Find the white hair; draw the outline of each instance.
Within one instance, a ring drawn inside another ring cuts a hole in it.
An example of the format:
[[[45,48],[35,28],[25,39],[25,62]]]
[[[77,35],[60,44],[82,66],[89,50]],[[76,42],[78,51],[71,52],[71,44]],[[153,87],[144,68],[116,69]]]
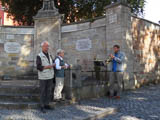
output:
[[[56,51],[57,55],[58,55],[63,52],[65,51],[61,49],[59,49]]]
[[[48,44],[49,46],[49,42],[47,41],[43,41],[41,44],[41,48],[44,44]]]

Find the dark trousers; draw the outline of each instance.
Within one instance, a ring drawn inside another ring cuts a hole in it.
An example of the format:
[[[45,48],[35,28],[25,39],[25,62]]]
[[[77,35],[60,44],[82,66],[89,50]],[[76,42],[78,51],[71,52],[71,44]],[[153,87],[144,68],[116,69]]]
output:
[[[46,105],[49,105],[50,100],[51,102],[51,97],[53,93],[52,94],[53,84],[53,79],[48,79],[50,80],[40,80],[40,106],[43,107]]]

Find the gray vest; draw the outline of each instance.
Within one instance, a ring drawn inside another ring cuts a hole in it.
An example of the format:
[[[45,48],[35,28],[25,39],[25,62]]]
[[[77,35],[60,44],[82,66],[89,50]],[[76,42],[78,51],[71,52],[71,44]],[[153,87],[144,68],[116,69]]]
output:
[[[43,71],[39,71],[38,69],[38,78],[41,80],[45,80],[52,79],[54,76],[54,72],[53,68],[51,69],[44,69]],[[43,53],[42,51],[40,54],[39,52],[40,59],[41,57],[42,65],[43,66],[53,65],[53,62],[51,57],[49,53],[50,64],[48,60],[48,59]]]
[[[56,68],[55,73],[56,77],[62,77],[60,78],[64,77],[64,68],[60,69],[62,70],[57,70]],[[64,66],[65,65],[64,60],[62,60],[57,56],[55,60],[58,59],[60,60],[60,66]]]

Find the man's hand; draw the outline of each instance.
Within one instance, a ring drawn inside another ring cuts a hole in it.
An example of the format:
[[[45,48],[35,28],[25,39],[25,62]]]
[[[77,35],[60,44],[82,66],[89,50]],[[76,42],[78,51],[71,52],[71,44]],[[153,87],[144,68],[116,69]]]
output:
[[[71,63],[68,67],[70,69],[73,67]]]
[[[52,69],[54,65],[48,65],[50,66],[45,66],[44,69]]]
[[[54,63],[53,66],[54,67],[57,65]]]
[[[110,56],[113,60],[115,57],[115,56],[111,54],[110,55]]]
[[[61,66],[61,68],[66,69],[68,67],[64,65],[65,66]]]

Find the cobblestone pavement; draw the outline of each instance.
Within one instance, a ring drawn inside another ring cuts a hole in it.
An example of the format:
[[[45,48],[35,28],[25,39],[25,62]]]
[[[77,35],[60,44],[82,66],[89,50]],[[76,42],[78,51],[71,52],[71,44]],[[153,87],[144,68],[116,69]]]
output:
[[[118,100],[108,100],[105,102],[109,105],[107,106],[115,106],[119,108],[119,110],[116,114],[108,116],[105,118],[100,120],[160,120],[160,85],[153,86],[153,85],[148,87],[146,86],[135,91],[129,91],[124,93],[122,99]]]
[[[89,115],[93,115],[98,112],[108,108],[118,108],[118,112],[114,114],[99,120],[160,120],[160,85],[155,85],[157,86],[147,86],[134,91],[129,91],[123,92],[122,98],[118,100],[114,99],[104,98],[95,99],[82,101],[80,105],[71,105],[63,107],[56,108],[55,110],[49,111],[48,110],[46,114],[42,114],[39,110],[0,110],[0,120],[70,120],[83,119],[87,116]]]

